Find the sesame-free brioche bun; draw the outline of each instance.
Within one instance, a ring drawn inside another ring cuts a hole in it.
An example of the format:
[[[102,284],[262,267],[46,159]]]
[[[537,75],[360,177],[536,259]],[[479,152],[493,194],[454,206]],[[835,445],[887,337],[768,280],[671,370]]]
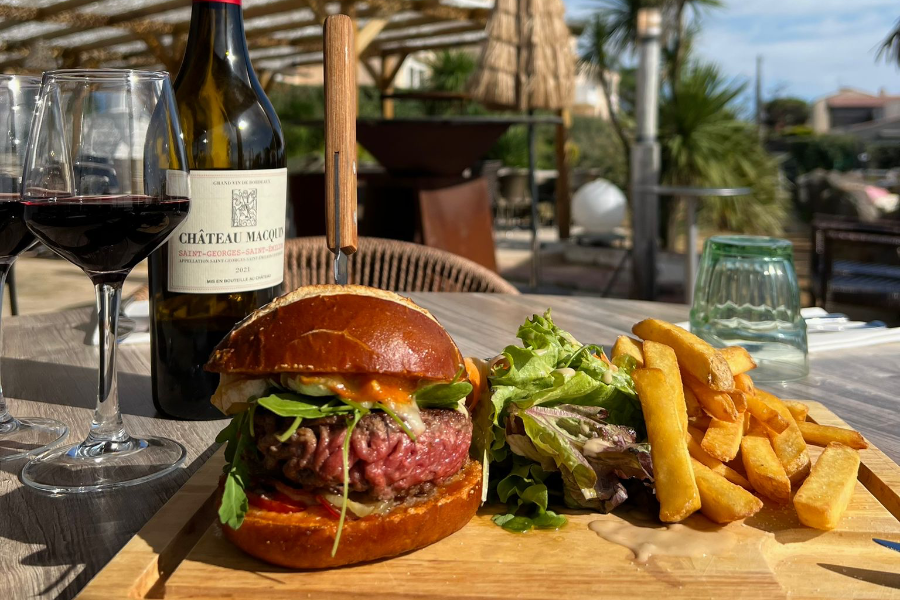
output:
[[[318,285],[302,287],[280,297],[251,314],[236,326],[215,349],[206,367],[210,372],[258,375],[276,373],[312,373],[379,374],[447,381],[452,379],[463,362],[460,352],[450,336],[431,314],[411,301],[392,292],[356,285]]]
[[[239,530],[220,524],[223,534],[237,546],[250,555],[276,565],[300,569],[328,568],[391,557],[432,544],[461,529],[476,513],[481,501],[482,467],[477,461],[469,460],[457,476],[437,487],[427,499],[412,505],[400,504],[385,514],[345,521],[336,555],[331,556],[338,523],[337,519],[310,512],[280,513],[250,507]],[[217,503],[221,501],[222,489],[220,485]]]

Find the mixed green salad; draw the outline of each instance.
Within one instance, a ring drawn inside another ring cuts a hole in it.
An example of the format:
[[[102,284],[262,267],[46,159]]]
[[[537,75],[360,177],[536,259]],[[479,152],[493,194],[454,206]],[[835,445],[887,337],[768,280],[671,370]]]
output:
[[[493,516],[494,522],[511,531],[526,531],[533,528],[559,528],[567,519],[548,508],[553,504],[602,512],[610,511],[628,498],[629,489],[648,489],[652,484],[652,467],[641,408],[630,375],[636,364],[629,356],[610,364],[599,346],[579,343],[571,334],[554,325],[549,310],[543,316],[535,315],[520,327],[517,334],[523,346],[510,345],[491,363],[489,377],[492,390],[491,402],[481,402],[475,407],[473,450],[483,457],[490,473],[487,499],[506,504],[507,512]]]

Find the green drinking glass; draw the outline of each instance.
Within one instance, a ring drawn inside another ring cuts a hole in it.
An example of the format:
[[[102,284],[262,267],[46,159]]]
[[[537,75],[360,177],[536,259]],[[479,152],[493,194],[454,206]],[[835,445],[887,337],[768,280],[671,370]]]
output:
[[[690,316],[691,332],[717,347],[738,345],[746,348],[759,366],[751,375],[756,382],[780,382],[798,379],[808,375],[808,349],[806,324],[800,313],[800,291],[793,260],[793,247],[790,241],[770,237],[726,235],[710,237],[704,245]]]

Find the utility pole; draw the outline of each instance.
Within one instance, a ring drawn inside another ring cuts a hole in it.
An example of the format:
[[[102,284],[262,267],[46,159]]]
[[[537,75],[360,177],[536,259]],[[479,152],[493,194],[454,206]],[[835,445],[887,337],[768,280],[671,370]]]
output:
[[[658,195],[656,188],[659,184],[660,168],[660,151],[657,137],[661,26],[662,22],[661,11],[655,8],[645,8],[638,11],[637,33],[639,50],[639,60],[636,95],[636,139],[631,151],[631,187],[633,196],[632,285],[632,296],[644,300],[655,300],[657,293],[656,271],[657,267],[657,242],[659,230]]]
[[[757,55],[756,60],[756,75],[755,98],[756,124],[760,141],[764,141],[764,111],[762,97],[762,69],[763,59],[762,55]]]

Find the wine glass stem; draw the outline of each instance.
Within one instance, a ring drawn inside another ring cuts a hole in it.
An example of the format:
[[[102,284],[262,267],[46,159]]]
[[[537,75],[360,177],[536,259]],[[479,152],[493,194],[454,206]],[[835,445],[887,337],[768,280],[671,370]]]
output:
[[[122,281],[118,281],[111,283],[96,283],[95,287],[99,324],[100,365],[99,374],[98,402],[86,444],[110,442],[125,442],[129,437],[124,426],[120,411],[117,390],[116,360],[118,315],[121,299]]]
[[[0,384],[0,433],[6,432],[16,427],[16,422],[8,411],[6,401],[2,389],[2,384]],[[5,294],[5,285],[8,273],[15,259],[5,259],[0,260],[0,320],[2,320],[3,302],[3,298]],[[2,352],[2,326],[0,326],[0,352]]]

